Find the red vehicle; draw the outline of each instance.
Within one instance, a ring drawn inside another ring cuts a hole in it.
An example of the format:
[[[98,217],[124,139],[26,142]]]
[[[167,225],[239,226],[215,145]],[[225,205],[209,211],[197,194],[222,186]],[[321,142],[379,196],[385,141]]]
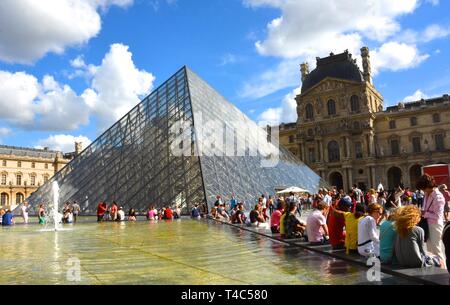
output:
[[[433,165],[423,166],[422,169],[422,173],[425,174],[425,173],[430,175],[434,177],[437,185],[443,184],[447,184],[447,186],[450,186],[450,166],[447,164],[435,164]]]

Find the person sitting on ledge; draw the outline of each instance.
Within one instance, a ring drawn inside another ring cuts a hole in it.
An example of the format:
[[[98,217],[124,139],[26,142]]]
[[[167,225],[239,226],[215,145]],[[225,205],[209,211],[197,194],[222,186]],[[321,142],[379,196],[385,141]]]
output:
[[[274,233],[280,233],[280,224],[281,216],[282,216],[284,212],[285,206],[284,200],[278,200],[278,204],[276,209],[271,215],[270,222],[271,228],[271,232]]]
[[[286,238],[290,239],[293,238],[299,238],[304,237],[306,229],[307,229],[307,225],[298,220],[296,216],[295,217],[297,206],[297,201],[295,200],[290,200],[289,203],[289,207],[284,220],[284,223]]]
[[[173,215],[174,217],[174,219],[178,219],[181,218],[181,209],[179,205],[177,205]]]
[[[265,223],[265,219],[262,213],[262,207],[260,204],[256,204],[255,207],[255,209],[251,211],[249,216],[250,220],[250,225],[256,227],[261,226]]]
[[[147,220],[153,220],[157,219],[157,211],[154,206],[150,206],[150,207],[147,213]]]
[[[172,220],[173,218],[173,213],[172,209],[168,206],[164,209],[163,218],[163,219],[168,220]]]
[[[100,202],[97,207],[97,220],[98,222],[103,221],[104,217],[105,214],[107,210],[107,206],[106,202]]]
[[[397,232],[394,249],[395,258],[401,267],[416,268],[432,266],[441,267],[442,262],[440,260],[438,256],[431,256],[426,254],[425,250],[425,234],[423,229],[417,225],[421,218],[421,213],[418,207],[413,205],[409,205],[402,208],[397,218],[395,225]]]
[[[8,209],[4,215],[2,217],[2,226],[12,226],[14,223],[14,216],[11,211],[11,210]]]
[[[123,210],[123,207],[119,207],[117,214],[117,218],[116,221],[124,221],[125,219],[125,214]]]
[[[327,224],[329,229],[329,237],[330,237],[329,241],[331,245],[333,250],[341,249],[345,249],[345,234],[344,230],[345,224],[345,219],[336,216],[335,213],[329,213],[328,222]],[[337,202],[337,210],[344,212],[349,212],[353,205],[352,200],[350,196],[345,196]]]
[[[136,213],[134,209],[132,208],[130,208],[128,215],[128,221],[136,221]]]
[[[370,204],[368,207],[368,215],[359,221],[358,226],[358,251],[360,255],[367,257],[373,256],[378,257],[380,256],[380,246],[379,233],[377,229],[377,225],[382,215],[383,208],[378,204]]]
[[[232,215],[231,220],[232,223],[237,224],[245,224],[246,218],[244,211],[244,208],[243,203],[238,203],[236,207],[236,212]]]
[[[354,213],[341,211],[334,209],[333,208],[332,212],[336,217],[341,218],[345,220],[345,232],[346,230],[345,241],[346,253],[348,254],[353,253],[357,253],[358,237],[358,223],[360,219],[364,216],[365,212],[365,207],[363,203],[358,203],[355,208]]]
[[[402,208],[395,208],[387,211],[387,219],[381,223],[380,230],[380,259],[383,264],[391,264],[393,257],[393,252],[395,239],[397,234],[395,228],[395,223]]]
[[[220,203],[218,207],[217,208],[217,212],[219,216],[220,217],[224,219],[225,220],[229,220],[229,218],[230,218],[225,209],[225,207],[223,203]]]
[[[112,203],[110,212],[111,218],[112,221],[116,221],[117,217],[118,208],[118,204],[114,201]]]
[[[200,219],[201,217],[200,211],[198,205],[199,204],[195,204],[191,211],[191,217],[196,219]]]
[[[217,209],[214,207],[212,207],[210,211],[210,217],[213,219],[219,219],[218,212],[217,214]]]
[[[317,205],[316,209],[308,216],[306,225],[308,240],[311,245],[315,245],[324,244],[328,242],[329,238],[329,234],[325,216],[328,211],[328,204],[324,201],[320,201]]]
[[[108,209],[107,212],[106,210],[103,216],[103,221],[111,221],[111,217],[110,212]]]

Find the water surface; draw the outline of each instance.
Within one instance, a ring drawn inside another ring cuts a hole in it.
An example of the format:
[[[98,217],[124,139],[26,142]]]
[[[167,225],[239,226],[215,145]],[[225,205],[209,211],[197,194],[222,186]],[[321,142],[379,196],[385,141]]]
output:
[[[147,222],[97,223],[91,218],[85,218],[75,225],[64,225],[65,231],[59,232],[40,232],[41,227],[37,224],[19,225],[0,228],[0,284],[368,284],[366,276],[367,269],[344,261],[297,248],[236,228],[209,220],[197,220],[185,219],[173,221]],[[80,281],[71,281],[71,267],[76,265],[77,259],[81,263]],[[408,284],[405,280],[383,274],[383,284]]]

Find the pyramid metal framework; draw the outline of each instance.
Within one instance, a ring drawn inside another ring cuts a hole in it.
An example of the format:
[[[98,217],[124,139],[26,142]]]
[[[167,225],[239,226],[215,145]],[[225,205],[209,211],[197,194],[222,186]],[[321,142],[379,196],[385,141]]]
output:
[[[188,213],[194,203],[206,203],[213,206],[217,194],[228,200],[233,193],[239,201],[245,201],[247,210],[254,205],[261,194],[274,195],[275,188],[300,186],[314,192],[325,184],[321,178],[275,141],[269,142],[267,133],[188,68],[183,67],[104,133],[45,184],[32,194],[28,201],[36,208],[40,202],[51,206],[52,182],[57,181],[60,188],[60,202],[76,201],[80,204],[83,214],[94,215],[99,201],[105,201],[109,204],[114,200],[126,210],[132,208],[143,213],[151,204],[157,207],[180,205],[184,213]],[[221,133],[213,132],[222,129],[228,134],[221,138]]]

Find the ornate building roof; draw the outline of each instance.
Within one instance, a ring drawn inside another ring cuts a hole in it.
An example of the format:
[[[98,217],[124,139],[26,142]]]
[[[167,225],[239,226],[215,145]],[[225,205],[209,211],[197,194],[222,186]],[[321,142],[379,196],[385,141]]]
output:
[[[385,111],[383,112],[395,112],[403,110],[413,110],[422,109],[431,106],[436,106],[448,104],[450,103],[450,98],[448,94],[444,94],[443,96],[439,97],[435,97],[428,99],[423,99],[416,101],[404,103],[405,102],[401,102],[394,106],[387,107]]]
[[[60,152],[46,149],[38,149],[30,148],[18,147],[12,146],[0,145],[0,155],[10,155],[26,157],[53,159],[55,158],[57,154],[61,154]]]
[[[364,82],[363,74],[359,69],[354,59],[352,59],[352,55],[346,50],[345,52],[335,55],[331,52],[330,56],[322,58],[317,57],[317,67],[306,76],[302,83],[302,87],[301,92],[303,93],[311,88],[327,77],[331,77],[341,79],[352,81],[360,82]]]

